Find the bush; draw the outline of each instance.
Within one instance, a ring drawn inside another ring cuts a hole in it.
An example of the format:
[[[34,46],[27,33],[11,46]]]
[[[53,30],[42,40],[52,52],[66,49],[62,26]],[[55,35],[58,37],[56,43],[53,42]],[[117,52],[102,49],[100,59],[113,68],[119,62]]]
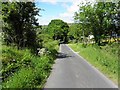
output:
[[[82,47],[85,48],[86,48],[87,44],[84,44],[83,42]]]
[[[23,66],[27,67],[31,65],[32,56],[33,56],[30,52],[30,51],[26,49],[27,50],[17,50],[17,48],[15,48],[8,46],[3,46],[2,51],[2,62],[3,66],[1,71],[0,72],[2,72],[2,75],[3,81],[7,79],[8,77],[12,75],[22,67],[25,67]]]
[[[54,60],[52,56],[52,55],[54,56],[55,54],[49,55],[51,54],[47,54],[39,57],[40,56],[36,56],[31,53],[30,50],[27,49],[23,50],[18,50],[15,48],[7,46],[3,46],[2,52],[3,51],[2,55],[3,57],[2,56],[3,67],[1,71],[0,72],[2,72],[2,76],[3,80],[2,85],[3,83],[3,88],[34,88],[39,87],[37,88],[42,88],[46,80],[50,73],[53,62],[54,64]],[[51,52],[53,53],[54,50],[52,47],[53,52],[52,50]]]
[[[50,63],[50,61],[49,57],[44,56],[40,58],[35,58],[34,56],[32,60],[33,66],[34,67],[24,68],[20,69],[19,71],[15,73],[12,77],[9,78],[9,80],[3,83],[3,88],[33,88],[38,86],[41,87],[43,86],[41,84],[45,82],[46,78],[48,77],[50,73],[51,67],[53,63]]]
[[[9,81],[8,81],[5,83],[3,83],[3,88],[29,88],[27,87],[31,88],[29,87],[34,87],[34,82],[33,81],[35,76],[33,71],[32,68],[22,68],[19,72],[15,73],[15,75],[11,77],[10,77]]]
[[[50,41],[45,43],[44,46],[46,48],[48,52],[45,54],[51,57],[53,57],[54,60],[56,57],[56,56],[58,49],[58,41],[54,41],[50,40]]]

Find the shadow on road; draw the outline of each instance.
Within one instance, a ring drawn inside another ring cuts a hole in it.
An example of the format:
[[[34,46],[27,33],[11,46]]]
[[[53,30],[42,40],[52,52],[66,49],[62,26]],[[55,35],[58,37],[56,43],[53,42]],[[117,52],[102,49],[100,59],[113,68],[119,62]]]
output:
[[[57,55],[57,58],[64,58],[73,57],[71,56],[70,56],[64,53],[59,52]]]

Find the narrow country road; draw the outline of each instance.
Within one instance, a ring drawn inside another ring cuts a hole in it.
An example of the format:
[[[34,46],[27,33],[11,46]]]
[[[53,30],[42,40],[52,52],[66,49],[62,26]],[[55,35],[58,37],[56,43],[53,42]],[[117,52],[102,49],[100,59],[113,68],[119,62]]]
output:
[[[45,84],[45,88],[117,88],[117,87],[114,83],[104,76],[101,72],[96,69],[84,59],[76,53],[66,45],[65,44],[61,44],[60,47],[60,53],[57,60],[56,59],[54,66],[53,64],[53,69],[51,74],[47,81],[46,86]]]

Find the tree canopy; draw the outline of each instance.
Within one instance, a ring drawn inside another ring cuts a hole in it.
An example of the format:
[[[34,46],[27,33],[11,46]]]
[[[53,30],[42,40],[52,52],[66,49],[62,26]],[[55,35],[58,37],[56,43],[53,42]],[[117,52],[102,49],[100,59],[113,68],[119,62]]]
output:
[[[3,2],[2,5],[2,13],[4,22],[3,25],[4,39],[6,43],[7,41],[7,44],[12,44],[10,43],[17,45],[19,47],[30,47],[30,48],[35,46],[36,42],[36,32],[34,28],[36,26],[38,26],[37,19],[36,20],[35,16],[38,15],[39,9],[37,8],[36,7],[34,2],[10,2],[12,3],[8,2]]]
[[[103,37],[105,38],[105,36],[112,36],[112,33],[114,33],[118,34],[119,32],[118,26],[120,26],[116,23],[119,23],[119,19],[115,19],[118,18],[119,18],[118,9],[119,11],[118,5],[119,7],[119,3],[105,2],[98,2],[94,4],[94,5],[90,3],[88,3],[84,5],[80,5],[79,7],[79,11],[77,12],[75,12],[74,19],[76,23],[81,24],[79,25],[83,32],[81,33],[84,33],[87,37],[89,34],[93,34],[95,39],[95,42],[99,44],[100,46],[100,42]],[[82,29],[81,27],[82,25]]]
[[[49,33],[51,37],[53,37],[54,40],[58,40],[66,42],[69,40],[67,39],[69,27],[67,23],[59,19],[54,19],[53,21],[52,19],[47,28],[47,33]]]

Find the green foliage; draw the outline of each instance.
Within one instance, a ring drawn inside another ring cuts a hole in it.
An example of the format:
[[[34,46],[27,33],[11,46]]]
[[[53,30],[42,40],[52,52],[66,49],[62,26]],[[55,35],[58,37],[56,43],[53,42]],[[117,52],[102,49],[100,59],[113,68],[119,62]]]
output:
[[[82,29],[79,24],[72,24],[71,26],[70,24],[69,30],[68,37],[69,35],[69,40],[71,40],[75,39],[76,41],[77,42],[81,40],[82,33]]]
[[[58,41],[56,39],[55,41],[51,41],[44,43],[44,46],[48,51],[47,55],[49,55],[55,59],[57,54],[58,48],[59,48],[58,45]]]
[[[5,80],[11,75],[22,67],[26,67],[31,65],[32,56],[33,56],[30,52],[30,51],[26,49],[26,51],[25,49],[23,53],[23,50],[17,50],[17,48],[10,47],[6,46],[2,46],[2,58],[1,58],[3,66],[1,71],[3,75],[3,80]]]
[[[81,45],[83,44],[70,44],[69,46],[72,48],[82,56],[89,62],[101,71],[110,78],[116,83],[117,83],[118,71],[118,59],[119,61],[118,56],[118,50],[119,52],[118,48],[118,44],[116,42],[115,44],[104,46],[99,47],[98,45],[89,45],[85,48]]]
[[[98,43],[99,46],[102,38],[102,36],[108,36],[112,37],[112,34],[113,32],[118,34],[119,36],[119,31],[118,26],[120,25],[116,24],[120,22],[116,18],[118,18],[119,17],[118,12],[119,12],[117,8],[118,8],[119,3],[117,4],[118,3],[106,2],[98,2],[93,5],[93,3],[89,3],[82,5],[80,5],[80,8],[78,12],[75,12],[75,14],[74,18],[76,23],[81,24],[79,25],[83,27],[79,27],[83,30],[81,31],[83,32],[79,34],[82,34],[83,33],[84,36],[89,36],[87,35],[93,34],[94,36],[95,42]],[[115,20],[115,18],[116,19],[116,23]]]
[[[47,33],[50,34],[51,38],[52,36],[54,40],[58,40],[66,42],[68,41],[67,38],[68,31],[69,27],[67,23],[63,22],[62,20],[56,19],[54,20],[52,20],[49,24],[47,29]]]
[[[59,48],[58,43],[59,45],[59,41],[55,40],[53,40],[53,38],[48,34],[42,32],[42,33],[37,35],[39,36],[37,37],[39,42],[40,42],[42,47],[40,47],[45,49],[45,50],[44,54],[49,56],[49,55],[55,59],[56,57],[57,52]]]
[[[37,19],[36,20],[35,16],[38,15],[39,9],[35,7],[35,3],[31,2],[26,2],[28,3],[22,2],[11,2],[13,3],[7,2],[3,2],[2,5],[3,7],[2,8],[3,22],[4,20],[3,27],[4,36],[4,40],[7,44],[11,44],[12,43],[18,46],[18,48],[23,47],[35,48],[36,46],[36,33],[34,28],[33,25],[36,26],[38,26]]]
[[[20,69],[20,70],[11,77],[7,80],[9,81],[3,83],[3,88],[39,88],[43,87],[42,84],[46,82],[44,80],[47,78],[49,74],[51,69],[51,64],[54,62],[50,63],[50,61],[49,57],[45,57],[37,58],[34,57],[32,60],[33,66],[31,67],[25,68],[25,67]]]
[[[41,57],[33,55],[30,51],[31,50],[26,49],[22,50],[18,50],[17,48],[9,46],[5,46],[5,44],[2,49],[2,58],[1,58],[3,65],[2,70],[0,72],[2,73],[3,83],[2,81],[3,88],[43,88],[43,86],[48,76],[49,76],[52,65],[54,62],[55,53],[51,55],[49,54],[42,56]]]
[[[54,36],[53,37],[50,35],[46,33],[46,27],[42,28],[41,26],[38,26],[37,20],[34,16],[38,15],[39,10],[40,9],[36,8],[35,3],[31,2],[3,2],[2,5],[3,9],[2,7],[3,33],[4,38],[2,38],[4,41],[2,48],[0,48],[0,50],[2,53],[2,57],[0,57],[0,58],[2,61],[3,66],[1,70],[0,69],[0,73],[2,73],[2,77],[3,83],[2,81],[3,88],[43,88],[43,86],[48,76],[49,76],[52,65],[54,63],[54,59],[56,59],[56,55],[58,50],[58,42],[57,40],[53,40]],[[55,31],[56,35],[61,34],[66,36],[64,37],[67,37],[68,27],[67,23],[63,22],[62,19],[59,23],[59,19],[56,26],[60,24],[61,26],[57,29],[63,30],[59,33]],[[44,55],[37,56],[37,50],[38,48],[43,49],[41,48],[45,48],[46,51]],[[36,55],[30,52],[32,51],[36,52]],[[65,36],[62,36],[64,39],[66,42],[66,38],[63,37]],[[60,36],[59,40],[61,38]],[[7,47],[6,45],[7,43]]]
[[[9,78],[9,82],[8,80],[7,82],[3,84],[3,88],[28,88],[33,87],[34,83],[33,81],[34,79],[34,73],[32,69],[30,68],[25,68],[21,69],[18,73],[15,73],[13,77]]]

